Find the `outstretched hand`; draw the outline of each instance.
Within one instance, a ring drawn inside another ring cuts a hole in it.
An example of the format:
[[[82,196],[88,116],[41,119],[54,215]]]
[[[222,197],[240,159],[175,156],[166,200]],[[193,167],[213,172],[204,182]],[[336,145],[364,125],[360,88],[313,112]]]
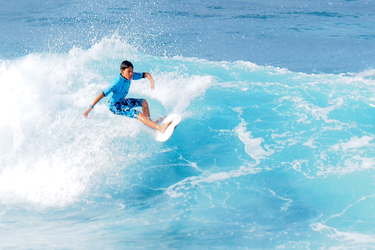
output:
[[[150,73],[146,72],[144,74],[146,78],[150,81],[151,85],[151,89],[154,90],[155,88],[155,84],[153,79]]]
[[[92,109],[91,106],[89,109],[85,111],[83,115],[84,115],[85,118],[87,118],[89,113]]]
[[[90,107],[86,110],[84,114],[83,114],[85,118],[87,118],[89,113],[100,100],[104,97],[104,93],[102,92],[101,92],[96,99],[92,105],[90,105]]]

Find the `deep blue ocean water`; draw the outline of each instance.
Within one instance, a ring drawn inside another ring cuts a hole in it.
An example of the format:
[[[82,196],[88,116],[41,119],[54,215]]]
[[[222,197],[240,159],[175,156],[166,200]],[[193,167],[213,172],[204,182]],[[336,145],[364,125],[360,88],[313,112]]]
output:
[[[0,191],[0,249],[375,249],[375,30],[375,2],[371,0],[293,1],[210,1],[194,0],[128,1],[110,0],[100,1],[0,0],[0,7]],[[154,140],[155,132],[135,120],[112,115],[103,99],[84,120],[83,113],[99,94],[119,72],[119,64],[125,59],[133,62],[136,71],[151,73],[156,83],[156,89],[151,91],[147,80],[133,81],[129,96],[147,98],[153,119],[175,112],[182,116],[182,121],[169,141],[161,143]]]

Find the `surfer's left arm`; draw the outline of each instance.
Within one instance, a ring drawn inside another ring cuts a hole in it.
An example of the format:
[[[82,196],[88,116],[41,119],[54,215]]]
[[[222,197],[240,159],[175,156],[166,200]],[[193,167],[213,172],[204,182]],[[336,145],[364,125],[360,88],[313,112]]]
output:
[[[144,71],[143,76],[149,80],[151,84],[151,89],[153,90],[155,88],[154,81],[150,73],[146,72],[145,73]]]

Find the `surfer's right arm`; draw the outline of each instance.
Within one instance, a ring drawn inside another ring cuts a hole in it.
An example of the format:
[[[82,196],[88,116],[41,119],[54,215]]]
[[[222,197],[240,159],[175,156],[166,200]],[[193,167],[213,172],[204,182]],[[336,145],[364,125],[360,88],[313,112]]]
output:
[[[97,98],[95,100],[93,104],[89,106],[89,108],[85,111],[84,116],[86,118],[87,118],[89,113],[100,100],[104,97],[104,93],[102,91]]]

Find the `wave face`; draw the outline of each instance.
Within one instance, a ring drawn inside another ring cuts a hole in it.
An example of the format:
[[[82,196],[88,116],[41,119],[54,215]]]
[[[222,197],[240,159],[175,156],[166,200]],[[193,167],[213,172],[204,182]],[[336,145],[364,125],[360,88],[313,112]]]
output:
[[[59,0],[46,2],[3,3],[3,15],[0,19],[0,31],[7,35],[0,41],[0,203],[0,249],[316,249],[370,249],[375,247],[373,207],[375,199],[374,175],[375,171],[374,141],[375,75],[372,64],[374,51],[368,48],[373,41],[374,16],[371,12],[373,2],[341,1],[320,2],[301,1],[294,3],[254,1],[251,6],[245,1],[216,1],[214,5],[199,1],[120,2],[114,1],[69,2]],[[85,120],[83,113],[98,95],[119,72],[119,65],[125,59],[130,60],[138,72],[150,71],[157,85],[152,91],[147,80],[133,81],[129,96],[147,98],[153,119],[172,113],[179,113],[183,119],[169,141],[162,143],[155,141],[155,132],[136,120],[113,115],[103,99]]]
[[[342,246],[367,247],[374,245],[373,221],[370,216],[374,199],[373,171],[375,167],[374,148],[374,71],[337,75],[296,73],[280,68],[259,66],[245,61],[229,62],[215,62],[194,58],[175,57],[171,58],[151,56],[140,52],[117,37],[105,38],[88,50],[73,49],[67,54],[33,54],[14,60],[2,61],[0,69],[1,93],[8,93],[1,98],[1,150],[0,167],[1,242],[10,248],[19,244],[36,249],[46,246],[72,248],[83,245],[88,248],[128,248],[139,247],[194,248],[199,246],[232,248],[319,247],[338,247]],[[86,120],[82,115],[88,105],[118,72],[119,63],[124,58],[131,60],[138,71],[150,71],[156,82],[156,90],[150,90],[147,80],[134,81],[129,96],[144,97],[148,100],[153,118],[172,113],[180,113],[183,120],[170,140],[165,143],[156,142],[154,132],[137,121],[113,115],[104,101],[98,104]],[[43,240],[37,237],[43,229]]]

